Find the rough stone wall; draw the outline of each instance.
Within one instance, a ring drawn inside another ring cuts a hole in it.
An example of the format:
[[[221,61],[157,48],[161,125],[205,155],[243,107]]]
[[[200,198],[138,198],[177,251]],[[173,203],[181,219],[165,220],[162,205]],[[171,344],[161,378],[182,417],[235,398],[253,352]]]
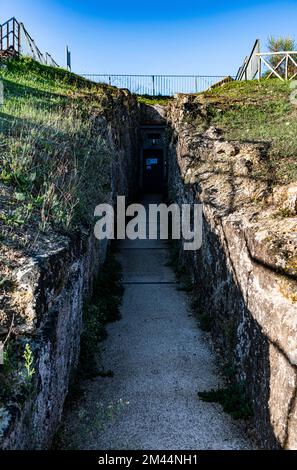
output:
[[[21,405],[14,403],[8,404],[9,422],[6,428],[1,427],[2,441],[0,445],[1,449],[43,449],[49,447],[60,419],[71,376],[78,363],[82,325],[82,315],[84,299],[91,293],[93,280],[105,259],[108,242],[96,240],[92,230],[82,229],[77,233],[69,237],[56,234],[44,240],[43,248],[23,258],[17,274],[18,290],[25,300],[26,323],[20,326],[19,333],[24,333],[32,338],[31,346],[36,362],[34,366],[36,371],[33,377],[33,391]],[[95,122],[98,130],[98,119],[112,157],[111,174],[111,185],[108,198],[112,204],[117,194],[125,195],[130,199],[137,188],[137,146],[138,106],[136,100],[127,92],[119,92],[115,98],[108,97],[109,102],[104,113],[97,116],[90,116]],[[94,207],[101,202],[94,200]]]
[[[184,253],[192,268],[196,289],[200,296],[202,309],[211,316],[212,336],[225,361],[236,365],[237,379],[245,382],[253,408],[253,426],[260,444],[265,448],[297,449],[297,402],[296,398],[297,376],[297,282],[297,238],[297,184],[278,187],[272,187],[267,176],[258,177],[268,156],[265,144],[255,144],[224,141],[218,130],[210,128],[204,133],[198,132],[191,120],[192,98],[180,95],[168,109],[168,119],[173,131],[169,154],[169,185],[171,197],[181,203],[198,201],[203,204],[203,243],[200,251]],[[291,217],[283,217],[280,213],[289,209]]]

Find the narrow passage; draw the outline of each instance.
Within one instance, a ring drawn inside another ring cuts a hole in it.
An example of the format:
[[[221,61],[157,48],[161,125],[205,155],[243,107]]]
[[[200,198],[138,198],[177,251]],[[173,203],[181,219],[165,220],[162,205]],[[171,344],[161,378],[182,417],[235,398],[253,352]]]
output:
[[[189,309],[187,296],[184,292],[177,290],[176,279],[172,268],[166,265],[169,255],[167,242],[159,240],[126,240],[121,243],[119,257],[123,268],[125,291],[121,310],[122,320],[108,325],[108,338],[103,344],[102,363],[105,369],[114,372],[112,377],[99,377],[84,384],[84,395],[79,409],[67,416],[67,426],[73,440],[73,449],[189,449],[252,449],[252,444],[245,435],[244,425],[224,413],[220,405],[199,401],[196,391],[214,388],[221,384],[214,357],[207,337],[199,328]]]

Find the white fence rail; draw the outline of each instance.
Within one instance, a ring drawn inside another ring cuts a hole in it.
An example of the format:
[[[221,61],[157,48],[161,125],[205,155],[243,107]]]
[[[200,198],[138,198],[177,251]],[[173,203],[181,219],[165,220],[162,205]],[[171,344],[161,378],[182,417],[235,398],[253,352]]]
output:
[[[289,80],[293,80],[297,75],[297,51],[260,52],[260,44],[259,40],[256,40],[251,53],[249,57],[246,57],[242,65],[239,69],[236,76],[236,80],[252,80],[258,78],[259,80],[262,78],[268,79],[272,77],[276,77],[282,81]]]
[[[263,75],[263,71],[265,74],[265,78],[270,78],[274,76],[282,80],[292,80],[296,77],[297,73],[297,51],[284,51],[280,52],[274,52],[260,53],[256,54],[258,61],[258,76],[259,80]],[[275,57],[275,61],[270,59],[274,59]]]

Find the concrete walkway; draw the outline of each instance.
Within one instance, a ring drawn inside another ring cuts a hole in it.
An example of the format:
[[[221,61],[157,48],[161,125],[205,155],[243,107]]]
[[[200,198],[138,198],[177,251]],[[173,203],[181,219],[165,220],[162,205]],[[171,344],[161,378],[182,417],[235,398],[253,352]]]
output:
[[[202,402],[197,397],[197,391],[214,388],[221,384],[214,360],[207,338],[199,329],[187,306],[188,299],[185,293],[177,290],[174,272],[166,263],[168,259],[168,248],[164,241],[123,241],[120,250],[120,258],[123,267],[125,290],[121,312],[123,319],[108,326],[108,338],[103,344],[102,364],[106,370],[111,369],[114,375],[86,382],[84,396],[78,409],[67,418],[68,433],[74,436],[72,446],[77,449],[179,449],[183,450],[208,449],[251,449],[252,445],[244,434],[244,425],[235,421],[221,410],[220,405]]]

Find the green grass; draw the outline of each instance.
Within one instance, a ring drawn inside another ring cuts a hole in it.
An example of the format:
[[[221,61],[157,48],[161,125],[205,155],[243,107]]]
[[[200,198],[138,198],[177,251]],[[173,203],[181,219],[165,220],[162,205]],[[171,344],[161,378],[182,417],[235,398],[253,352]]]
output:
[[[197,103],[206,108],[207,120],[207,125],[213,125],[223,129],[225,138],[230,140],[266,142],[270,144],[269,156],[270,172],[272,168],[276,182],[289,182],[297,179],[297,107],[290,102],[291,91],[289,83],[275,79],[257,81],[241,82],[230,82],[221,87],[197,95],[195,99]],[[201,120],[201,115],[199,115],[197,121]]]
[[[35,361],[34,352],[31,348],[33,344],[29,338],[19,336],[11,338],[5,346],[3,356],[4,362],[0,370],[0,407],[8,402],[16,402],[20,407],[27,397],[33,392],[35,386],[34,377],[35,372],[34,365]]]
[[[159,96],[141,95],[137,95],[137,99],[139,103],[142,103],[148,105],[161,105],[165,106],[171,101],[169,100],[173,100],[173,97],[165,96]]]
[[[28,58],[8,61],[5,68],[0,68],[0,78],[4,84],[4,104],[0,110],[0,183],[14,189],[14,195],[10,209],[2,212],[0,217],[6,225],[14,225],[36,222],[41,230],[45,231],[51,226],[58,226],[69,231],[81,223],[90,222],[94,205],[103,198],[109,185],[107,167],[111,161],[111,156],[106,143],[105,131],[95,118],[108,108],[108,102],[117,91],[107,86],[97,85],[64,70],[41,65]]]

